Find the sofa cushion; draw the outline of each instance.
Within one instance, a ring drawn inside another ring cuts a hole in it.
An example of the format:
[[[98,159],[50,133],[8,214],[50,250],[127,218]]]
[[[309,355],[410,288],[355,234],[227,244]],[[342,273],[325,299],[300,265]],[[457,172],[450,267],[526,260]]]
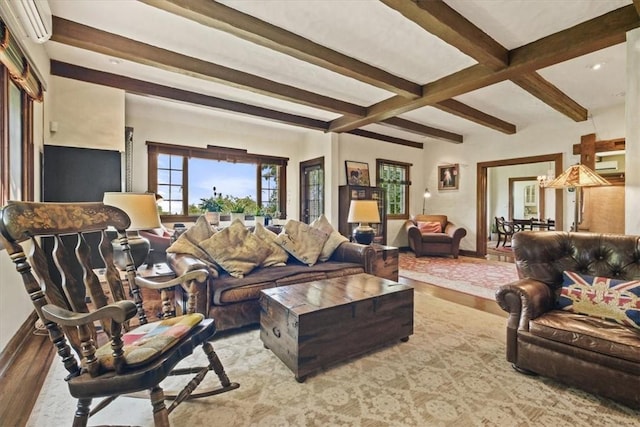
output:
[[[640,280],[631,281],[617,280],[605,277],[595,277],[564,270],[561,292],[557,302],[557,307],[563,310],[597,317],[640,329]]]
[[[242,278],[256,267],[260,265],[271,252],[270,248],[266,242],[251,233],[240,220],[236,220],[230,225],[199,244],[210,254],[211,258],[233,277]]]
[[[616,323],[591,316],[557,310],[552,310],[530,322],[530,333],[539,337],[566,344],[571,347],[575,346],[602,354],[624,359],[636,363],[640,363],[640,331]]]
[[[440,222],[430,221],[425,222],[421,221],[417,221],[417,226],[422,234],[427,233],[441,233],[442,231],[442,227]]]
[[[318,260],[322,262],[328,261],[337,247],[344,242],[349,242],[348,238],[342,235],[336,230],[332,226],[324,214],[321,215],[309,225],[328,234],[329,236],[323,247]]]
[[[328,234],[307,224],[294,220],[290,220],[285,223],[282,232],[275,238],[277,243],[294,257],[307,265],[312,266],[316,263],[325,244],[329,236]]]
[[[219,271],[220,267],[214,261],[206,250],[200,246],[200,241],[201,242],[213,236],[217,231],[211,227],[205,217],[202,215],[197,220],[195,224],[179,236],[174,243],[169,246],[166,251],[170,253],[183,253],[192,255]]]
[[[262,267],[281,266],[286,265],[289,255],[284,249],[275,242],[277,234],[266,228],[260,223],[256,223],[253,233],[259,238],[263,240],[269,247],[271,251],[264,260],[261,265]]]

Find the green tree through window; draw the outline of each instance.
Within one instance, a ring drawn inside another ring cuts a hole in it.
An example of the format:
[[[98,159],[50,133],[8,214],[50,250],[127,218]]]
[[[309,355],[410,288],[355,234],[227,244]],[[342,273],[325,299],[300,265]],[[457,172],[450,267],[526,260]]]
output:
[[[409,217],[409,196],[410,180],[409,175],[411,164],[397,162],[381,159],[376,160],[377,185],[385,190],[386,194],[386,209],[388,218],[397,219],[405,219]]]

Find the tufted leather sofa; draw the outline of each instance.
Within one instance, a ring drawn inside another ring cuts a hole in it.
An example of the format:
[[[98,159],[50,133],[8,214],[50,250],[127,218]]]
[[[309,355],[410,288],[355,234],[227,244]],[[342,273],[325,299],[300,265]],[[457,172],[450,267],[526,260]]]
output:
[[[417,257],[428,255],[452,255],[454,258],[458,258],[460,242],[467,233],[466,229],[459,227],[448,221],[447,215],[416,215],[405,222],[404,226],[407,236],[409,245]],[[418,227],[418,222],[440,222],[442,232],[422,232]]]
[[[573,271],[581,274],[627,280],[640,280],[640,236],[582,233],[524,231],[514,235],[512,242],[519,280],[501,287],[496,293],[496,300],[509,315],[507,324],[506,357],[517,371],[542,375],[617,401],[634,408],[640,408],[640,329],[595,317],[557,309],[555,305],[563,282],[563,271]]]

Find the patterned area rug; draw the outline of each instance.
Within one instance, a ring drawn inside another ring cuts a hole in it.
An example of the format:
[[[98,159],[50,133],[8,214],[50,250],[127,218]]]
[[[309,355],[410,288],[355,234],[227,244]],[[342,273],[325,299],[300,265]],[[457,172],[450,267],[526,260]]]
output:
[[[401,252],[399,256],[399,275],[401,276],[480,297],[493,300],[495,292],[501,285],[517,280],[517,276],[515,264],[511,263],[466,257],[455,259],[448,257],[432,257],[426,256],[416,258],[414,252]]]
[[[436,298],[421,292],[416,286],[414,334],[407,343],[398,342],[312,375],[302,384],[296,382],[292,373],[272,352],[264,348],[255,329],[220,337],[213,343],[231,380],[241,383],[239,389],[217,396],[182,403],[170,416],[173,427],[222,425],[229,427],[251,426],[310,427],[345,426],[364,427],[461,426],[536,426],[547,427],[581,426],[637,426],[640,412],[540,377],[530,377],[516,373],[505,360],[505,319],[500,317]],[[46,379],[44,387],[28,425],[40,427],[71,425],[75,402],[69,395],[63,380],[65,372],[57,359]],[[122,397],[92,418],[90,424],[153,426],[151,407],[147,400]]]

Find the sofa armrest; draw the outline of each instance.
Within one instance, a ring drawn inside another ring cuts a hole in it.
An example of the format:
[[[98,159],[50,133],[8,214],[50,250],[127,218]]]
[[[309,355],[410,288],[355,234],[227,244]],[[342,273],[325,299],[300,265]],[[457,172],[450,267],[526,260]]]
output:
[[[538,317],[553,308],[555,298],[552,289],[544,283],[530,278],[526,278],[501,286],[496,292],[496,301],[503,310],[509,313],[508,328],[529,331],[529,321]]]
[[[366,273],[373,274],[373,268],[376,256],[375,249],[369,245],[365,245],[352,242],[342,242],[334,252],[331,257],[332,260],[346,262],[361,264],[363,266]]]
[[[181,291],[187,293],[191,292],[195,302],[195,311],[208,317],[210,307],[211,295],[211,290],[209,284],[210,281],[218,277],[218,272],[199,259],[189,254],[175,253],[167,253],[167,264],[175,274],[179,277],[191,271],[206,269],[209,273],[208,278],[202,282],[196,280],[192,280],[181,285]]]

